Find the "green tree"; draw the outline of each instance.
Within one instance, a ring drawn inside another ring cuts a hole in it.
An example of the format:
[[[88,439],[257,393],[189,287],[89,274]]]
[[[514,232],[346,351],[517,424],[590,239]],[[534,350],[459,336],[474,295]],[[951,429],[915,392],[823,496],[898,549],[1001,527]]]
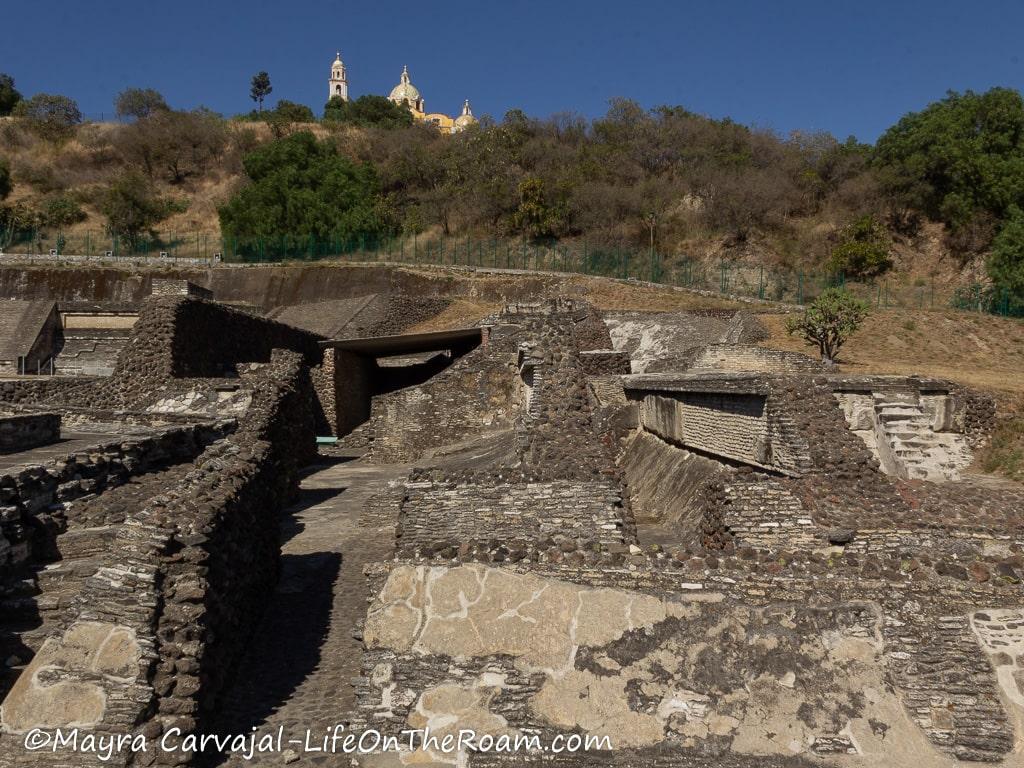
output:
[[[0,116],[6,116],[11,114],[14,108],[22,98],[21,94],[16,90],[13,77],[5,73],[0,73]]]
[[[1010,210],[1008,218],[994,239],[992,250],[987,263],[987,271],[997,291],[1001,292],[1005,291],[1015,302],[1024,305],[1024,212],[1019,208],[1015,207]]]
[[[827,264],[828,269],[835,273],[843,273],[849,277],[859,278],[876,276],[885,272],[893,265],[889,255],[889,238],[885,228],[871,214],[859,218],[841,231],[839,243],[834,248]]]
[[[8,164],[6,160],[0,158],[0,201],[5,200],[13,189],[13,184]]]
[[[908,114],[881,136],[876,145],[874,164],[881,170],[886,188],[905,206],[918,209],[950,226],[954,232],[969,225],[977,215],[988,213],[1002,221],[1011,205],[1024,206],[1024,100],[1018,91],[1006,88],[994,88],[982,94],[949,92],[946,98],[930,105],[920,112]]]
[[[250,98],[258,104],[259,112],[262,112],[263,101],[273,91],[269,75],[266,71],[262,71],[253,76],[251,81]]]
[[[30,128],[45,138],[55,140],[68,137],[82,120],[82,116],[77,104],[73,99],[65,96],[41,93],[29,99],[18,102],[14,110],[15,115],[24,119]]]
[[[119,93],[115,101],[115,110],[117,115],[122,118],[144,119],[160,111],[166,111],[170,109],[162,95],[154,89],[128,88]]]
[[[282,99],[277,102],[274,113],[282,119],[292,123],[312,123],[317,121],[313,112],[308,106],[290,101]]]
[[[44,225],[61,230],[73,224],[83,221],[88,218],[76,199],[68,195],[59,194],[45,201],[41,211],[41,220]]]
[[[838,350],[859,328],[868,313],[868,306],[848,292],[838,288],[829,288],[824,291],[798,316],[790,318],[787,322],[787,330],[790,335],[800,334],[808,345],[817,347],[823,361],[829,365],[833,365],[837,359]]]
[[[261,116],[257,114],[258,118],[266,122],[275,138],[281,138],[290,134],[296,125],[317,122],[311,109],[306,106],[285,100],[280,100],[274,110],[265,113]]]
[[[123,240],[133,249],[137,248],[144,236],[153,236],[154,226],[171,215],[183,211],[188,207],[181,202],[159,196],[150,181],[144,176],[135,171],[127,171],[112,182],[102,197],[99,210],[107,217],[107,232]]]
[[[334,144],[328,141],[318,141],[310,132],[300,132],[261,146],[244,157],[243,166],[251,183],[241,189],[219,211],[223,235],[244,241],[275,240],[286,237],[298,242],[333,237],[346,238],[354,235],[383,233],[386,227],[380,204],[378,176],[371,165],[354,163],[340,154]]]
[[[567,207],[563,201],[550,202],[548,198],[543,179],[530,176],[519,184],[520,203],[512,216],[512,225],[518,231],[531,238],[548,238],[559,234],[565,225],[568,215]]]
[[[385,97],[377,95],[364,95],[355,100],[347,101],[337,96],[331,98],[324,107],[324,120],[367,127],[374,126],[389,129],[408,127],[413,124],[413,118],[408,109],[400,105],[395,104]]]

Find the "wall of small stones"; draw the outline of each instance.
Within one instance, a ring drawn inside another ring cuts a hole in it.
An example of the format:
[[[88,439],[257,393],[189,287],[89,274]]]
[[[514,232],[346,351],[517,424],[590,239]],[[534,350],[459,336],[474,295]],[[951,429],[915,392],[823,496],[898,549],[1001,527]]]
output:
[[[684,392],[667,394],[650,394],[644,397],[641,408],[641,422],[644,428],[664,439],[686,447],[732,460],[765,465],[771,460],[768,445],[768,422],[765,396],[751,394]]]
[[[782,483],[772,479],[756,477],[755,473],[748,472],[724,482],[723,487],[725,497],[721,515],[721,522],[738,547],[745,546],[768,550],[792,547],[813,547],[822,545],[820,532],[804,508],[801,499]]]
[[[379,463],[409,462],[420,458],[429,450],[510,425],[515,405],[515,334],[507,329],[494,329],[488,344],[474,349],[424,384],[375,397],[371,407],[371,424],[362,431],[373,435],[369,456],[372,461]]]
[[[211,291],[184,279],[168,278],[153,278],[151,282],[151,296],[193,296],[198,298],[211,299],[213,295]]]
[[[101,443],[40,465],[29,466],[0,476],[0,582],[12,576],[37,556],[44,557],[51,555],[53,537],[65,527],[61,510],[69,502],[86,494],[95,494],[162,466],[192,459],[208,444],[234,426],[231,421],[167,427],[150,436]]]
[[[469,541],[528,541],[561,535],[576,540],[587,540],[597,544],[622,544],[627,526],[620,487],[612,483],[562,480],[519,484],[505,483],[464,485],[457,483],[410,482],[406,484],[406,496],[402,503],[396,537],[399,548],[426,551],[454,546]]]
[[[332,353],[334,408],[333,434],[343,437],[370,418],[373,398],[374,372],[377,366],[374,359],[342,350],[336,349],[326,351]]]
[[[28,414],[0,416],[0,453],[7,453],[21,451],[55,442],[60,437],[61,421],[60,415],[55,413],[40,413],[38,414]]]
[[[277,350],[261,376],[263,385],[237,431],[200,457],[186,487],[172,493],[161,516],[174,527],[173,542],[162,559],[164,607],[156,622],[159,659],[151,685],[159,698],[155,719],[165,729],[176,725],[187,732],[193,728],[209,730],[224,691],[265,603],[265,597],[277,582],[279,551],[278,519],[282,509],[297,496],[300,469],[315,457],[313,400],[311,383],[298,354]]]
[[[83,691],[97,686],[102,690],[104,706],[96,732],[142,732],[154,740],[168,728],[209,730],[209,719],[260,614],[267,593],[276,582],[279,552],[278,516],[282,507],[297,491],[298,469],[315,454],[312,384],[299,354],[279,350],[261,372],[254,402],[234,433],[211,444],[195,461],[182,483],[161,490],[144,505],[130,511],[110,545],[103,564],[85,584],[64,624],[79,640],[57,634],[43,652],[46,664],[67,680],[80,681]],[[114,627],[138,649],[138,657],[113,676],[99,676],[80,665],[82,649],[76,645],[90,627]],[[181,763],[181,755],[150,753],[154,764]],[[0,751],[6,749],[5,736],[0,735]],[[82,764],[93,758],[85,756],[71,764]],[[46,715],[60,722],[60,712]],[[24,674],[35,674],[31,664]]]
[[[581,351],[579,357],[582,371],[589,376],[596,376],[622,374],[629,374],[631,370],[630,359],[626,352],[611,350],[591,350],[587,351]]]

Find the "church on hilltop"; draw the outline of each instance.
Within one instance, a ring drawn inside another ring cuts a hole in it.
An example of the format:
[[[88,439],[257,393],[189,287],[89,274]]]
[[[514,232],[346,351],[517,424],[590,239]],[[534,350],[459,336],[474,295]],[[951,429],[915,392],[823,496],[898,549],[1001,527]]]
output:
[[[406,107],[415,119],[433,124],[443,133],[455,133],[463,130],[476,122],[467,98],[464,103],[461,114],[454,118],[446,114],[426,112],[424,99],[419,91],[411,82],[407,67],[404,66],[399,82],[391,91],[388,97],[391,102]],[[338,97],[346,101],[349,99],[346,69],[338,52],[332,66],[329,81],[329,98]]]

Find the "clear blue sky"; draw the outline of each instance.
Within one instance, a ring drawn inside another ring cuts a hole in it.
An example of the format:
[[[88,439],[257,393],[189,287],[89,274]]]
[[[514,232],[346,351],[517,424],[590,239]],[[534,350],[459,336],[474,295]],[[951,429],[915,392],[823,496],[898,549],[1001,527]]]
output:
[[[476,114],[499,117],[515,106],[540,117],[568,110],[592,117],[605,113],[608,98],[625,95],[647,106],[676,103],[697,112],[785,132],[795,129],[821,130],[871,141],[903,114],[942,97],[947,90],[983,90],[998,84],[1024,90],[1024,2],[1018,0],[951,1],[947,0],[789,0],[632,0],[519,0],[350,2],[338,0],[253,0],[227,3],[216,0],[55,0],[35,2],[0,1],[0,70],[12,74],[21,93],[56,92],[73,96],[90,117],[111,111],[114,95],[125,86],[156,87],[175,108],[202,104],[229,115],[250,109],[249,80],[257,70],[269,71],[274,88],[270,104],[280,97],[308,104],[319,114],[325,101],[329,66],[339,48],[348,69],[351,95],[388,93],[406,63],[430,110],[456,113],[465,97],[471,98]]]

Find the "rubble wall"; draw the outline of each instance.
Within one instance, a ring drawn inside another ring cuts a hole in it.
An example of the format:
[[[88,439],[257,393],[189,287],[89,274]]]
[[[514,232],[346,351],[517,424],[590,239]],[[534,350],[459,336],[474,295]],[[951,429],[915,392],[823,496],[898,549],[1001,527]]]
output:
[[[207,447],[179,487],[154,489],[154,495],[142,508],[131,511],[112,543],[104,566],[87,582],[62,630],[50,636],[4,701],[1,745],[31,727],[55,727],[75,723],[101,731],[136,732],[142,729],[153,738],[174,726],[187,733],[201,726],[214,708],[239,654],[260,615],[265,596],[276,582],[279,552],[277,515],[297,489],[297,470],[314,452],[311,384],[298,354],[278,351],[264,371],[263,385],[237,431]],[[51,684],[36,675],[43,667],[57,671],[61,683]],[[156,754],[155,761],[177,761],[181,756]],[[91,756],[74,754],[70,759],[86,764]],[[46,764],[45,753],[28,755],[40,763]]]

